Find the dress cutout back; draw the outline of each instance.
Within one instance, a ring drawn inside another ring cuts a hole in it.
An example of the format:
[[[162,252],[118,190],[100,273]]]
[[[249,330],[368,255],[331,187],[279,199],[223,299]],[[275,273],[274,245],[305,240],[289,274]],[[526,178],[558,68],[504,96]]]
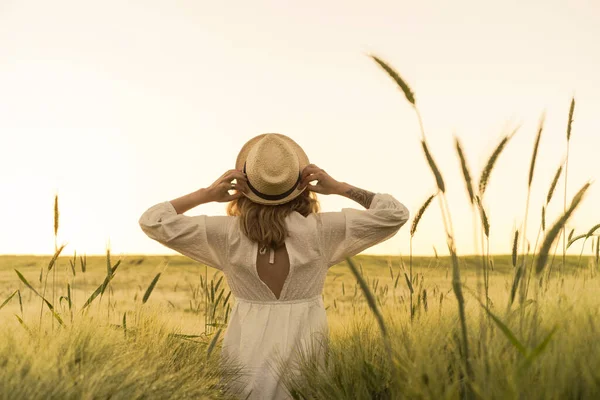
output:
[[[276,249],[274,249],[268,247],[259,249],[259,250],[256,256],[256,267],[258,276],[268,287],[278,300],[279,299],[283,286],[289,274],[290,266],[289,256],[285,244]]]

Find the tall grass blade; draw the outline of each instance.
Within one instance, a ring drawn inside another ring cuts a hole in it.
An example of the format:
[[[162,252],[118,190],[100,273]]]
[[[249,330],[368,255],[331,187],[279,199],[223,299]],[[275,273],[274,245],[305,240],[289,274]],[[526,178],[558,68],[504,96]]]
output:
[[[548,205],[552,198],[559,178],[562,172],[562,170],[563,166],[561,164],[556,172],[549,189],[546,200],[546,205]]]
[[[593,236],[595,232],[599,229],[600,229],[600,224],[598,224],[594,226],[587,232],[589,233],[579,235],[574,237],[572,237],[572,232],[575,230],[572,230],[568,237],[568,240],[567,249],[574,243],[579,240],[583,238],[584,240],[585,238],[584,243],[592,236]]]
[[[50,271],[51,271],[55,264],[57,259],[64,248],[65,248],[66,244],[63,244],[56,250],[53,256],[48,265],[47,270]]]
[[[223,276],[221,276],[217,282],[215,286],[215,292],[217,292],[223,280]]]
[[[487,215],[483,206],[481,198],[479,196],[475,196],[476,200],[484,229],[485,236],[489,238],[490,225],[488,220]]]
[[[539,125],[538,132],[535,143],[531,160],[530,166],[528,183],[528,187],[531,187],[532,182],[534,174],[535,165],[540,142],[541,136],[543,129],[545,117],[545,115],[543,114],[540,121]]]
[[[570,141],[571,133],[572,129],[573,117],[575,105],[575,100],[573,96],[570,106],[569,115],[568,119],[567,134],[567,141]]]
[[[518,239],[519,233],[518,228],[515,232],[514,237],[512,251],[512,261],[513,267],[516,267],[517,259],[517,255]]]
[[[102,293],[110,280],[110,276],[106,276],[102,284],[92,293],[88,299],[84,304],[82,307],[82,310],[89,306],[93,301],[96,297]]]
[[[72,261],[72,263],[70,259],[70,264],[72,271],[73,276],[77,275],[76,274],[76,270],[75,269],[77,260],[76,255],[76,250],[74,250],[74,256]]]
[[[463,352],[462,357],[465,364],[465,368],[467,372],[467,377],[472,378],[472,373],[469,355],[469,345],[465,309],[465,303],[460,278],[459,264],[452,237],[447,238],[450,241],[448,246],[451,254],[452,264],[452,288],[458,303],[459,312],[459,316],[461,327]]]
[[[569,208],[565,212],[555,223],[549,231],[545,238],[539,253],[536,263],[536,275],[542,272],[547,262],[550,250],[553,243],[566,223],[581,201],[585,193],[591,184],[587,182],[578,192],[574,197]]]
[[[435,196],[435,194],[433,194],[425,201],[419,209],[414,219],[413,220],[412,225],[410,231],[410,237],[414,236],[415,233],[419,222],[421,218]]]
[[[597,224],[590,229],[586,235],[586,238],[588,238],[592,236],[599,228],[600,230],[600,224]]]
[[[537,357],[539,357],[547,347],[557,330],[557,327],[554,327],[551,331],[538,346],[531,351],[520,369],[524,369],[529,367]]]
[[[223,302],[223,306],[227,305],[230,297],[231,296],[231,292],[229,292],[225,298]]]
[[[364,294],[368,304],[375,316],[384,337],[387,337],[387,329],[382,315],[380,311],[377,306],[376,301],[371,292],[369,288],[367,283],[362,276],[354,263],[350,258],[346,258],[346,260],[349,265],[351,270],[358,282]]]
[[[213,314],[216,313],[216,310],[222,298],[225,289],[223,287],[219,293],[215,302],[214,301],[213,310]]]
[[[158,273],[154,278],[148,287],[143,297],[142,302],[143,304],[146,303],[146,302],[150,296],[154,288],[160,277],[161,273]]]
[[[110,258],[110,249],[107,249],[106,259],[106,263],[107,275],[108,276],[112,274],[112,266]]]
[[[96,297],[103,294],[110,281],[111,281],[115,274],[118,266],[118,262],[117,265],[112,269],[112,273],[110,275],[106,276],[103,282],[92,294],[84,304],[82,307],[82,311],[91,304]]]
[[[407,274],[405,273],[404,272],[404,276],[408,287],[411,294],[414,293],[412,282],[410,280]]]
[[[571,229],[571,230],[568,236],[567,241],[571,241],[572,238],[574,233],[574,229]]]
[[[455,146],[460,160],[461,168],[469,197],[470,203],[474,205],[474,192],[471,175],[468,167],[464,153],[462,149],[461,143],[457,137],[455,137]]]
[[[58,194],[55,195],[54,204],[54,235],[56,238],[58,230],[59,226],[59,215],[58,198]]]
[[[222,330],[222,328],[220,328],[215,334],[209,345],[207,349],[207,357],[211,357],[210,356],[215,347]]]
[[[87,255],[84,254],[84,256],[80,256],[81,269],[82,273],[84,273],[86,272],[87,262]]]
[[[426,158],[431,169],[435,177],[438,189],[445,194],[445,185],[441,174],[429,150],[425,140],[422,140],[422,145]]]
[[[505,136],[499,143],[490,157],[480,177],[479,182],[479,194],[482,199],[487,187],[490,176],[495,164],[498,160],[499,156],[504,149],[509,140],[511,136]]]
[[[224,322],[227,323],[228,319],[229,311],[230,313],[231,305],[229,304],[228,303],[224,319]]]
[[[70,310],[72,309],[72,305],[71,290],[70,284],[68,282],[67,287],[67,297],[69,309]]]
[[[546,227],[546,218],[545,211],[546,209],[544,205],[542,208],[541,223],[542,229],[545,233]]]
[[[0,309],[2,309],[18,292],[18,290],[16,290],[0,305]]]
[[[483,304],[481,304],[485,311],[489,315],[499,328],[509,340],[514,347],[524,356],[527,357],[527,351],[525,346],[519,341],[511,330],[493,313]]]
[[[567,246],[567,249],[574,243],[579,240],[586,237],[585,233],[574,237],[571,236],[573,235],[569,235]]]
[[[17,274],[20,280],[31,290],[38,296],[42,298],[43,298],[39,292],[35,289],[19,271],[15,269],[15,271]]]
[[[17,290],[18,294],[19,305],[20,307],[21,315],[23,315],[23,305],[22,298],[20,290]]]
[[[408,101],[414,106],[416,101],[414,95],[414,94],[404,80],[400,77],[398,73],[385,62],[376,56],[370,55],[371,58],[380,65],[396,83],[400,88],[403,92]]]
[[[516,269],[515,275],[511,289],[510,295],[509,308],[514,302],[514,301],[517,289],[519,287],[519,283],[522,277],[523,273],[523,268],[524,267],[520,266]]]
[[[42,299],[42,300],[48,307],[52,313],[54,317],[59,323],[61,326],[65,326],[62,320],[59,315],[55,312],[54,307],[49,301],[36,290],[31,285],[27,280],[19,271],[15,269],[15,271],[22,282],[39,297]]]
[[[15,316],[17,319],[19,323],[27,332],[30,336],[33,336],[33,334],[31,330],[29,328],[24,322],[22,318],[15,314]]]

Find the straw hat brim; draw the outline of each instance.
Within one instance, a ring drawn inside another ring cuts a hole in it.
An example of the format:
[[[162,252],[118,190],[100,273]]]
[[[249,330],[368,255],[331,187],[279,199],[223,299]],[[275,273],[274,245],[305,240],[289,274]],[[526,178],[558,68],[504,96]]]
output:
[[[301,189],[303,190],[296,189],[283,199],[275,200],[267,200],[258,196],[251,191],[243,194],[251,200],[257,203],[269,205],[276,205],[288,202],[300,195],[307,188]],[[235,168],[239,170],[243,170],[248,154],[254,145],[266,135],[270,133],[266,133],[254,137],[244,144],[237,157],[236,161]],[[292,139],[282,134],[275,133],[271,133],[272,135],[276,135],[288,143],[294,150],[298,157],[300,173],[309,163],[309,161],[307,156],[303,149]]]

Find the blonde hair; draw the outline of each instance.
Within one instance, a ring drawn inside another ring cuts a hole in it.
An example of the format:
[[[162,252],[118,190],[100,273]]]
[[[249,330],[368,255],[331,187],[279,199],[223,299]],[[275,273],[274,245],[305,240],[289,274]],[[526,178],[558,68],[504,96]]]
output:
[[[239,216],[239,225],[242,232],[251,240],[258,243],[261,246],[268,246],[276,248],[284,244],[285,239],[288,235],[288,231],[285,223],[285,219],[291,212],[296,211],[305,217],[312,213],[317,213],[320,209],[319,202],[315,193],[305,189],[302,193],[292,200],[286,203],[278,205],[265,205],[254,202],[244,196],[230,202],[227,206],[227,215],[232,216]]]

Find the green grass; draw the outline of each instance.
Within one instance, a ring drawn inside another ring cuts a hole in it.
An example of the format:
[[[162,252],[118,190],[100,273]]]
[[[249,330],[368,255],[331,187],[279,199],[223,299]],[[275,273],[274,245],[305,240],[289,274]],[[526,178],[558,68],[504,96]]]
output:
[[[39,328],[39,300],[17,277],[13,269],[18,269],[36,289],[41,289],[39,270],[47,265],[50,257],[2,256],[0,260],[0,297],[2,301],[19,288],[22,295],[24,328],[14,315],[22,316],[16,295],[0,311],[3,330],[0,334],[1,398],[227,398],[218,385],[221,374],[227,379],[235,379],[235,366],[220,369],[217,363],[219,344],[211,357],[207,357],[207,347],[213,336],[205,334],[203,301],[197,299],[205,267],[182,256],[125,256],[109,287],[112,292],[110,307],[105,296],[95,300],[86,314],[76,312],[72,322],[66,300],[54,306],[65,322],[65,328],[52,327],[49,311],[45,308],[43,323]],[[375,320],[354,275],[345,263],[332,267],[328,274],[324,293],[331,333],[329,368],[319,368],[307,357],[302,380],[287,379],[297,392],[309,398],[462,398],[464,390],[458,338],[459,326],[451,284],[452,267],[448,257],[413,257],[415,320],[410,323],[409,292],[405,279],[395,279],[405,272],[399,257],[358,256],[354,258],[384,315],[394,355],[390,361]],[[494,270],[490,272],[491,310],[503,320],[521,342],[537,346],[556,326],[556,331],[545,350],[524,369],[525,359],[496,325],[481,322],[482,308],[469,290],[476,290],[478,256],[460,258],[473,371],[472,393],[479,398],[539,398],[591,398],[600,391],[600,351],[595,343],[600,327],[597,270],[587,265],[588,256],[578,269],[578,256],[567,257],[568,264],[562,275],[555,277],[539,304],[542,317],[537,324],[535,337],[530,339],[531,327],[519,333],[518,312],[504,313],[514,271],[510,255],[493,256]],[[74,309],[78,310],[106,276],[106,257],[89,257],[85,275],[79,268],[71,285]],[[67,256],[57,259],[57,282],[63,282],[72,274]],[[161,275],[145,305],[141,299],[159,271]],[[209,279],[217,280],[220,273],[209,268]],[[524,307],[529,317],[534,307],[529,304]],[[57,297],[66,293],[58,284]],[[190,306],[190,301],[198,301],[199,308]],[[125,313],[127,330],[122,328]]]

